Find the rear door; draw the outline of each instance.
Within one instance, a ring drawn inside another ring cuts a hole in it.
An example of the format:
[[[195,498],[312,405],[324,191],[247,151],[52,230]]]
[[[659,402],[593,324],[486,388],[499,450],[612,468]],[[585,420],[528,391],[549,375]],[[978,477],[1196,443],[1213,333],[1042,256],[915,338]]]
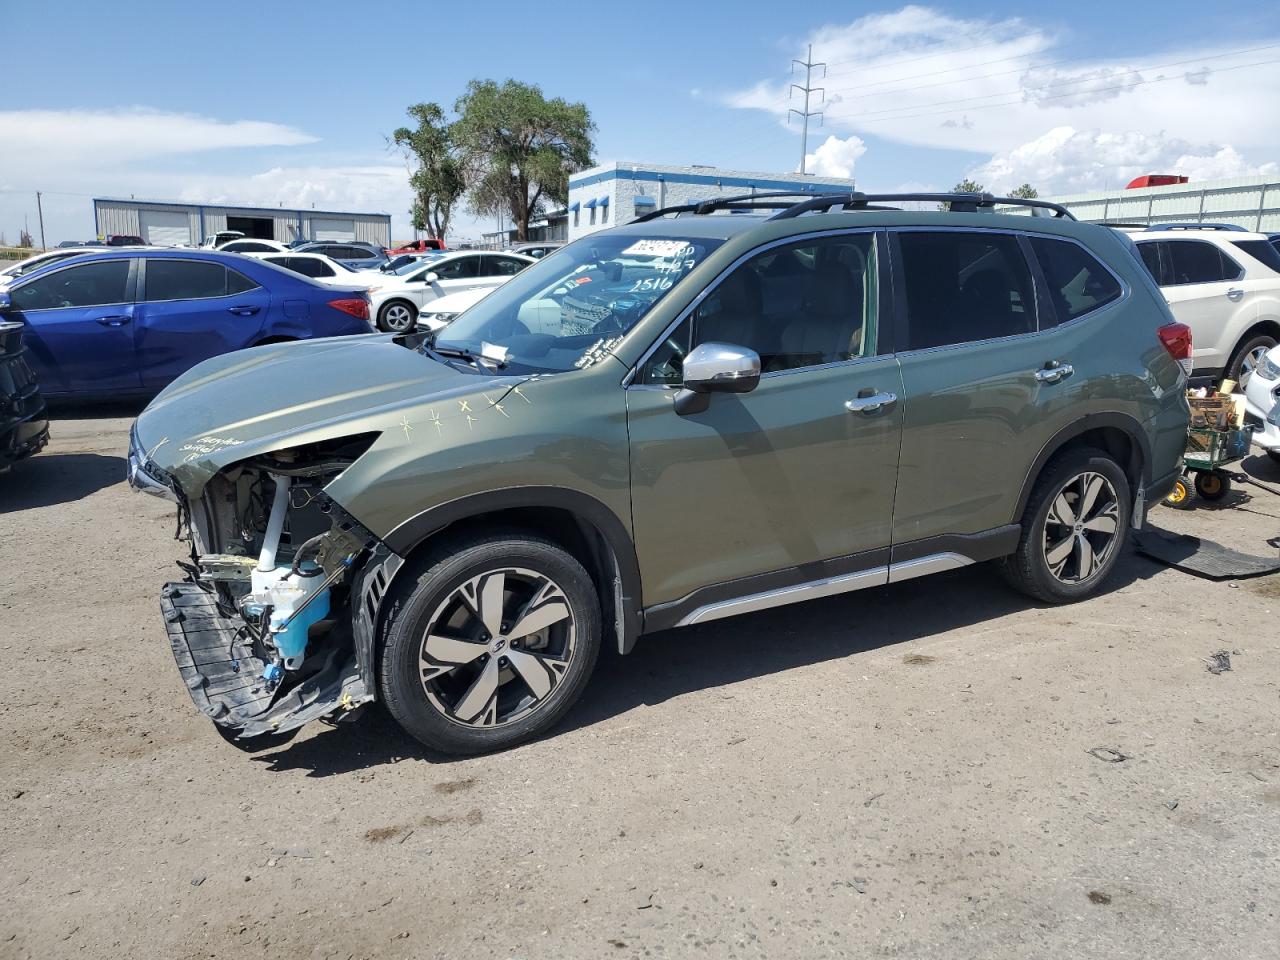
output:
[[[269,292],[244,274],[216,260],[147,258],[139,281],[137,349],[143,388],[158,390],[202,360],[256,343],[270,304]]]
[[[1238,318],[1241,309],[1250,310],[1250,305],[1244,302],[1243,268],[1216,245],[1204,240],[1178,239],[1159,241],[1162,257],[1162,290],[1176,319],[1191,327],[1193,338],[1193,372],[1216,373],[1224,368],[1235,345],[1235,329],[1242,331],[1252,317]]]
[[[13,285],[10,289],[14,309],[4,318],[24,321],[28,327],[24,334],[29,358],[45,395],[128,393],[138,391],[141,387],[135,353],[134,332],[135,307],[133,295],[137,258],[101,259],[67,266]]]
[[[425,269],[414,275],[420,279],[412,285],[410,292],[420,307],[434,299],[463,290],[496,286],[496,278],[483,276],[481,272],[482,254],[467,254],[428,263]],[[435,274],[436,280],[428,282],[426,278],[428,274]]]
[[[901,463],[893,523],[894,563],[943,554],[982,560],[987,549],[1003,552],[1006,546],[965,539],[1011,523],[1021,482],[1041,449],[1062,425],[1076,381],[1037,379],[1037,372],[1067,358],[1057,356],[1051,308],[1038,306],[1036,286],[1022,240],[1016,233],[992,230],[907,228],[891,231],[898,320],[898,346],[905,397]]]

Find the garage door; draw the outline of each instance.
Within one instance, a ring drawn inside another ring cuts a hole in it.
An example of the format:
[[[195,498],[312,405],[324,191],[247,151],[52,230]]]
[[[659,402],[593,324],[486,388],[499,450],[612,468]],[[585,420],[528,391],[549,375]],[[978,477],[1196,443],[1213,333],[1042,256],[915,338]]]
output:
[[[180,211],[150,211],[144,210],[139,212],[141,234],[144,241],[149,244],[163,246],[178,246],[192,243],[188,214]]]
[[[350,242],[355,240],[355,230],[354,221],[349,219],[326,219],[314,218],[312,222],[312,232],[314,240],[323,241],[335,241]]]

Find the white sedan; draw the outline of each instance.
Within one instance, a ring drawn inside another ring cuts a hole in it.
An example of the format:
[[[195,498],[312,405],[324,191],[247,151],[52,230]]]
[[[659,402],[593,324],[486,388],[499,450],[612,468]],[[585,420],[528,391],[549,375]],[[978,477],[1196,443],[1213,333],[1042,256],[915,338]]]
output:
[[[419,312],[417,322],[419,327],[435,332],[445,327],[460,314],[483,299],[496,288],[486,287],[461,291],[443,296],[431,301]]]
[[[482,251],[465,251],[440,255],[407,264],[390,274],[374,275],[373,287],[370,291],[374,314],[378,328],[385,331],[404,332],[414,328],[420,309],[433,300],[462,291],[497,287],[536,260],[519,254]]]
[[[1245,385],[1246,411],[1250,421],[1262,424],[1253,435],[1253,442],[1264,449],[1273,460],[1280,462],[1280,392],[1280,345],[1270,349],[1255,366],[1250,377]]]
[[[372,290],[378,285],[378,274],[365,271],[355,271],[325,255],[306,253],[250,253],[246,255],[284,268],[315,280],[320,283],[349,289],[356,288]]]

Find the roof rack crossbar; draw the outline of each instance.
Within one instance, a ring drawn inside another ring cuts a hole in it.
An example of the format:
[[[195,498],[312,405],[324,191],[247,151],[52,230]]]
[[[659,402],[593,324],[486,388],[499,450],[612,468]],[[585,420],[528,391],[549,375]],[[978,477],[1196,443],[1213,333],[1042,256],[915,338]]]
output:
[[[1182,230],[1202,230],[1240,232],[1248,232],[1245,227],[1235,224],[1216,222],[1197,223],[1193,222],[1172,222],[1168,223],[1153,224],[1146,226],[1146,232],[1152,232]]]

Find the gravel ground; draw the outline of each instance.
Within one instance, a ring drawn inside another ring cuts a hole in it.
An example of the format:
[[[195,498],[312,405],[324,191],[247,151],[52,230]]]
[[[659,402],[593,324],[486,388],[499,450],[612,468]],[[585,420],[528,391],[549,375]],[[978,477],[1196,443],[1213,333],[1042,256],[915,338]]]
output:
[[[1066,609],[1032,606],[982,567],[644,638],[633,656],[604,658],[583,701],[551,737],[503,754],[454,762],[427,756],[377,710],[335,729],[314,723],[288,746],[249,757],[223,743],[191,706],[172,662],[158,614],[158,590],[180,555],[168,504],[130,493],[122,480],[129,418],[121,411],[55,422],[51,447],[0,481],[0,720],[5,730],[0,848],[0,957],[706,957],[1273,958],[1280,954],[1280,749],[1276,732],[1280,669],[1273,627],[1280,577],[1215,584],[1127,555],[1104,596]],[[1155,523],[1263,554],[1280,528],[1280,500],[1261,493],[1221,509],[1153,512]],[[1280,469],[1260,457],[1245,464],[1260,478],[1280,482]],[[1231,650],[1231,672],[1209,673],[1207,657]]]

